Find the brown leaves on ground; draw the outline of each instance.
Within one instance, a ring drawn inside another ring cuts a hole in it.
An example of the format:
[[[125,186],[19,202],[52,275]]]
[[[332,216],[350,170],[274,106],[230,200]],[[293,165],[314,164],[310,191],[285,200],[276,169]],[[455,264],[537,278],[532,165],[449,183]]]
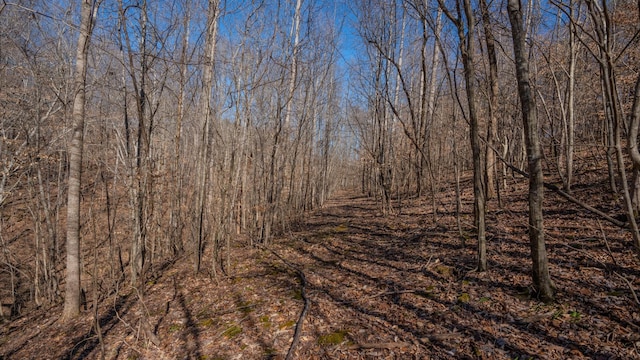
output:
[[[570,358],[621,359],[640,358],[640,314],[635,292],[640,286],[638,262],[626,230],[612,227],[548,192],[545,201],[547,240],[551,272],[558,290],[557,301],[548,305],[537,300],[531,288],[524,181],[503,194],[503,209],[491,201],[489,217],[489,271],[481,273],[474,271],[475,257],[470,200],[465,198],[462,235],[456,227],[453,191],[443,191],[435,204],[439,204],[435,217],[425,198],[394,202],[395,214],[383,217],[374,200],[343,194],[309,217],[307,222],[270,247],[306,275],[311,308],[304,322],[300,342],[294,353],[298,359],[358,359],[363,358],[432,359],[565,359]],[[232,275],[214,280],[205,275],[194,276],[188,259],[179,259],[158,273],[158,277],[148,282],[144,296],[124,286],[100,304],[98,313],[102,343],[96,334],[91,308],[71,325],[56,321],[61,308],[36,311],[3,326],[0,331],[0,359],[48,358],[82,358],[161,359],[252,359],[285,358],[302,305],[300,285],[296,272],[268,251],[246,247],[234,250]],[[576,187],[575,196],[607,204],[606,193],[587,186]],[[460,245],[466,237],[466,248]]]

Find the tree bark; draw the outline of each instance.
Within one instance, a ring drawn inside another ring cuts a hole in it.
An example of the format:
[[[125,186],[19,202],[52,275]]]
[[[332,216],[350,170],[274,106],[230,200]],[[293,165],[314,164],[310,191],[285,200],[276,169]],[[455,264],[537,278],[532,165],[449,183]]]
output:
[[[634,96],[630,119],[628,144],[631,157],[633,161],[636,165],[640,166],[640,152],[638,148],[638,135],[640,124],[640,74],[636,81]]]
[[[622,194],[624,201],[635,248],[640,251],[640,234],[635,216],[626,173],[626,167],[622,150],[621,129],[623,119],[616,78],[615,62],[613,53],[612,38],[613,38],[611,21],[607,3],[600,4],[594,0],[590,0],[586,2],[590,17],[594,25],[595,38],[599,51],[596,59],[599,63],[604,102],[604,112],[610,126],[609,139],[614,140],[609,149],[615,150],[616,161],[622,187]],[[633,132],[631,129],[629,140]]]
[[[80,192],[83,152],[83,143],[85,112],[86,86],[87,63],[90,40],[93,28],[93,20],[94,2],[90,0],[81,0],[81,22],[76,55],[76,66],[74,78],[75,91],[72,116],[73,120],[73,134],[72,141],[69,151],[69,169],[66,240],[67,255],[66,266],[67,270],[63,319],[71,319],[79,314],[81,302],[80,247],[79,221],[80,217]]]
[[[532,278],[539,297],[544,301],[552,301],[554,297],[554,286],[549,275],[548,262],[545,245],[542,209],[543,201],[543,190],[542,153],[538,135],[538,123],[535,105],[535,99],[530,85],[528,56],[526,48],[520,0],[508,0],[508,13],[512,29],[512,33],[518,90],[522,111],[529,172],[529,237],[533,264],[532,269]]]
[[[462,52],[465,80],[468,102],[471,133],[471,143],[473,158],[474,180],[474,201],[475,217],[477,229],[478,253],[478,271],[485,271],[487,268],[486,249],[486,208],[484,174],[485,167],[481,151],[480,132],[480,121],[477,115],[476,104],[476,100],[475,67],[474,63],[475,45],[474,35],[475,31],[475,20],[473,10],[471,7],[470,0],[464,0],[464,10],[467,23],[467,28],[466,41],[463,41],[465,48]]]
[[[199,165],[197,170],[198,184],[195,214],[195,223],[197,227],[195,234],[195,250],[194,269],[197,274],[200,271],[205,234],[205,216],[209,173],[211,169],[210,163],[211,151],[210,143],[211,139],[212,116],[211,111],[211,92],[213,85],[213,69],[216,47],[216,39],[218,26],[219,8],[219,0],[209,0],[206,32],[207,36],[205,40],[205,56],[201,91],[200,114],[203,120],[200,146],[199,153]]]
[[[577,58],[576,49],[576,30],[575,25],[571,21],[569,32],[569,42],[570,60],[567,89],[567,135],[566,160],[565,179],[564,188],[567,193],[571,193],[571,187],[573,180],[573,166],[575,135],[575,84],[576,62]],[[573,1],[570,1],[570,17],[573,18]]]
[[[496,118],[498,94],[498,71],[497,58],[495,46],[495,40],[491,23],[489,7],[486,0],[480,0],[481,11],[487,49],[487,53],[489,65],[489,108],[488,106],[489,115],[487,125],[485,155],[485,163],[486,167],[485,174],[486,196],[487,200],[493,198],[497,193],[496,184],[496,160],[495,155],[490,147],[494,146],[494,140],[497,136],[496,125]]]
[[[474,208],[474,220],[477,231],[478,272],[487,270],[486,245],[486,200],[485,196],[484,157],[481,150],[480,133],[480,123],[477,112],[476,103],[476,76],[474,60],[475,50],[475,18],[470,0],[462,0],[465,22],[462,21],[460,2],[457,2],[456,8],[458,13],[456,18],[445,6],[443,0],[438,0],[439,5],[445,14],[456,26],[459,40],[459,46],[464,69],[465,87],[467,94],[468,115],[470,127],[470,138],[473,160]]]
[[[148,72],[147,35],[148,18],[147,13],[147,1],[143,0],[140,6],[140,16],[139,23],[141,32],[138,46],[141,54],[141,66],[139,82],[139,88],[136,92],[136,107],[138,115],[138,124],[136,137],[135,174],[134,184],[132,188],[133,194],[132,199],[132,217],[135,225],[130,254],[130,262],[131,284],[142,289],[138,285],[144,282],[142,278],[146,257],[146,247],[147,223],[146,209],[150,194],[146,192],[149,179],[149,170],[148,157],[150,146],[150,134],[147,128],[150,120],[147,116],[148,103],[147,98],[147,85],[146,81]]]
[[[185,102],[187,93],[188,69],[187,63],[190,40],[190,22],[191,18],[189,8],[190,4],[188,0],[186,1],[185,14],[183,20],[183,31],[181,45],[179,81],[179,90],[177,102],[177,112],[176,125],[174,137],[174,158],[172,180],[174,188],[174,193],[172,197],[170,220],[170,237],[169,242],[174,256],[180,254],[184,251],[182,236],[183,219],[182,208],[183,195],[182,182],[183,176],[180,171],[182,158],[181,151],[182,132],[183,124],[186,115],[185,108]]]
[[[628,139],[628,144],[629,150],[634,166],[633,195],[632,195],[634,211],[637,215],[640,205],[640,176],[639,172],[640,164],[640,152],[638,149],[638,135],[640,124],[640,77],[639,75],[636,81],[634,97],[630,117],[630,121]]]

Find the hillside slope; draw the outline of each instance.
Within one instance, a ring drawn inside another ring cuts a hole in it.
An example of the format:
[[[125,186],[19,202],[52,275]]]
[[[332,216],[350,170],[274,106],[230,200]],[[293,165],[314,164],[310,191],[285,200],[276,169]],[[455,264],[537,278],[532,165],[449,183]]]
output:
[[[428,199],[413,199],[395,203],[396,213],[384,218],[373,200],[343,192],[268,249],[239,247],[234,252],[230,274],[213,279],[206,274],[194,275],[188,260],[166,264],[147,285],[144,296],[125,285],[98,305],[99,337],[93,325],[94,311],[91,302],[80,318],[70,325],[59,322],[60,308],[42,309],[2,325],[0,329],[0,359],[75,359],[86,358],[129,359],[283,359],[290,347],[296,325],[302,325],[299,341],[291,354],[297,359],[419,358],[482,359],[572,358],[621,359],[640,358],[640,313],[635,291],[640,287],[640,270],[628,232],[602,221],[553,194],[546,193],[545,211],[550,268],[559,291],[556,303],[544,304],[531,297],[527,235],[526,182],[518,179],[503,196],[504,208],[491,201],[489,217],[489,271],[482,273],[475,272],[475,246],[471,231],[471,190],[464,184],[461,236],[456,225],[453,189],[441,191],[437,200],[438,211],[434,217]],[[585,174],[574,192],[577,197],[594,204],[612,204],[596,174]],[[305,296],[309,301],[309,311],[300,323]],[[300,272],[304,275],[306,285],[302,289]],[[602,205],[601,210],[614,210]]]

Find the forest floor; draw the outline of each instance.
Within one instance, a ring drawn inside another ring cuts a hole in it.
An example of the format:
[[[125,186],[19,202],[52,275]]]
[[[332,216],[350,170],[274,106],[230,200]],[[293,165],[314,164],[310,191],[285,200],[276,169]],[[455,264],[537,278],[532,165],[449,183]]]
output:
[[[60,306],[32,311],[0,326],[0,359],[79,359],[83,358],[134,359],[283,359],[290,347],[296,326],[302,326],[299,341],[293,351],[294,359],[582,359],[640,359],[640,310],[636,292],[640,290],[640,266],[628,231],[614,226],[548,191],[545,200],[545,222],[551,275],[558,289],[556,302],[545,304],[532,296],[527,231],[526,180],[518,179],[502,193],[503,208],[492,199],[488,219],[488,272],[475,272],[475,242],[472,235],[471,195],[470,180],[463,184],[462,235],[456,224],[454,187],[439,192],[434,215],[431,199],[421,198],[394,202],[394,213],[384,217],[375,200],[343,192],[266,249],[240,246],[232,252],[232,268],[227,276],[195,275],[188,257],[166,265],[147,286],[144,296],[124,286],[94,310],[89,306],[76,321],[65,324],[59,321]],[[609,195],[599,173],[584,173],[574,190],[575,196],[611,214],[620,213],[619,206]],[[100,323],[100,338],[92,325],[96,313]],[[309,311],[299,320],[307,298]]]

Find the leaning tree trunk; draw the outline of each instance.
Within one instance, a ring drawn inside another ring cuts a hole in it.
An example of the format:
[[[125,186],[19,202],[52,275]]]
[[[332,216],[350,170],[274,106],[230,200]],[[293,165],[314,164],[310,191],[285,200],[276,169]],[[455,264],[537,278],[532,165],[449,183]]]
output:
[[[75,91],[72,116],[73,120],[73,137],[69,152],[69,169],[66,241],[67,255],[66,266],[67,270],[63,319],[69,319],[79,314],[81,301],[80,254],[79,224],[80,210],[80,194],[81,172],[83,153],[83,141],[85,109],[87,62],[90,39],[93,27],[93,16],[94,4],[92,0],[81,0],[81,24],[77,47],[76,64],[74,79]]]
[[[554,286],[549,275],[548,262],[545,245],[542,209],[543,199],[542,153],[538,135],[538,122],[536,114],[535,101],[532,91],[529,76],[529,68],[522,17],[521,6],[519,0],[508,0],[508,11],[511,24],[519,96],[522,110],[528,165],[530,175],[529,186],[529,233],[532,261],[533,261],[532,274],[534,285],[540,298],[545,301],[551,301],[554,297]]]

